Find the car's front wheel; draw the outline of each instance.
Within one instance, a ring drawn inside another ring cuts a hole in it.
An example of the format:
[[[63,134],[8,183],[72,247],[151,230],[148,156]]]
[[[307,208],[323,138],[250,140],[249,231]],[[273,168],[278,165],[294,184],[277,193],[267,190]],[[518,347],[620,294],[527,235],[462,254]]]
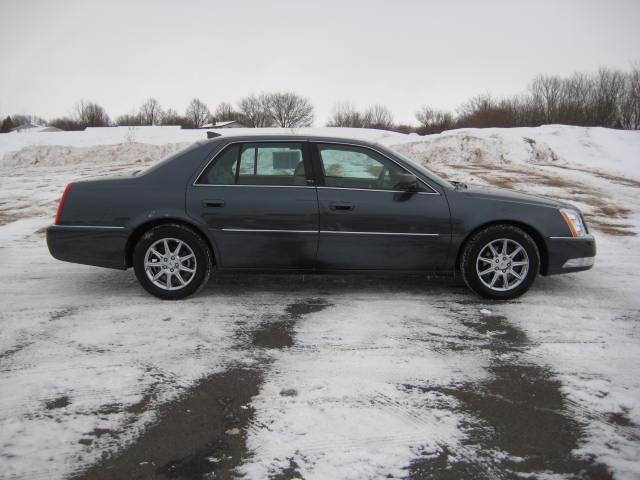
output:
[[[154,227],[147,231],[138,242],[133,253],[133,265],[137,279],[148,292],[162,299],[170,300],[181,299],[193,294],[205,285],[211,274],[213,261],[210,250],[204,239],[192,229],[179,224],[167,224]]]
[[[461,259],[461,270],[464,281],[473,291],[486,298],[493,299],[508,299],[518,297],[527,291],[533,283],[540,267],[540,255],[535,241],[524,230],[512,225],[492,225],[481,230],[473,235],[465,245]]]

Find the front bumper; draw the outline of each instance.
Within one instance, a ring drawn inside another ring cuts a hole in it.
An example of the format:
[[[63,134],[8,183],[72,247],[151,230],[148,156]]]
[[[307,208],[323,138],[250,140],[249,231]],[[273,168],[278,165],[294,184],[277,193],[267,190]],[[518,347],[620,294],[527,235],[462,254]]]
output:
[[[123,228],[78,226],[52,225],[47,228],[46,235],[48,249],[53,257],[59,260],[70,262],[116,269],[125,269],[126,248],[129,232]]]
[[[546,274],[548,275],[581,271],[590,269],[593,265],[593,258],[596,254],[596,245],[595,238],[591,235],[587,235],[583,237],[552,237],[547,240],[548,254],[548,264]]]

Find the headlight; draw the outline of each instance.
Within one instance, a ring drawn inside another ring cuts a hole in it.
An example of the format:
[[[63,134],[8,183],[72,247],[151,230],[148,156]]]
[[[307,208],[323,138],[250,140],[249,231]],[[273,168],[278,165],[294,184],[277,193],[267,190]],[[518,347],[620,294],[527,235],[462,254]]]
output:
[[[567,208],[561,208],[560,212],[566,223],[573,237],[581,237],[586,235],[586,229],[579,213],[575,210]]]

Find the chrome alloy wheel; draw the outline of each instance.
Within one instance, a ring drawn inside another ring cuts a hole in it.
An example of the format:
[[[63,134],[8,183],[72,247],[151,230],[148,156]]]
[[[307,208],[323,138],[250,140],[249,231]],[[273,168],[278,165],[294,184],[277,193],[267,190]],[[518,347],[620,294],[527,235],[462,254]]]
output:
[[[506,291],[514,289],[524,281],[529,270],[530,262],[526,251],[522,245],[515,240],[502,238],[494,240],[485,245],[479,252],[476,262],[476,271],[482,283],[487,287],[496,291]]]
[[[195,276],[197,265],[196,258],[192,249],[184,241],[173,238],[164,238],[155,242],[147,249],[144,259],[144,266],[146,275],[151,282],[158,287],[165,290],[175,290],[182,289],[190,283]]]

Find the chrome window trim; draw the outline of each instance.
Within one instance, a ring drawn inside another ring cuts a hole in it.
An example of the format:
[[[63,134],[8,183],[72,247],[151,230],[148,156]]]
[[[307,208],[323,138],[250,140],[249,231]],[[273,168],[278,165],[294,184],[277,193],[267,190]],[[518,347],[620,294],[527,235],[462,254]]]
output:
[[[62,225],[54,224],[53,227],[72,228],[82,228],[103,229],[125,229],[125,227],[123,226],[104,226],[82,225]]]
[[[229,147],[236,144],[257,143],[305,143],[309,141],[304,137],[301,139],[296,141],[286,140],[277,140],[273,139],[263,140],[238,140],[227,143],[222,149],[212,156],[212,157],[200,171],[192,185],[193,186],[207,187],[214,186],[230,186],[243,187],[241,186],[250,187],[254,186],[263,187],[297,187],[292,185],[242,185],[234,184],[230,185],[210,184],[199,184],[197,183],[211,163],[215,161],[219,155]],[[304,188],[315,188],[313,187],[309,187],[301,186]]]
[[[256,143],[301,143],[305,142],[310,143],[349,146],[372,150],[398,166],[404,170],[407,170],[407,168],[384,153],[369,145],[361,145],[347,142],[312,140],[304,136],[302,140],[296,141],[278,139],[258,140],[241,140],[229,142],[209,160],[196,177],[192,185],[195,187],[218,187],[222,186],[245,187],[297,188],[320,188],[350,190],[397,192],[401,192],[408,193],[405,191],[365,189],[340,187],[312,186],[278,185],[263,185],[213,184],[197,183],[211,163],[228,147],[235,144]],[[431,192],[411,192],[413,193],[442,195],[427,182],[416,175],[416,177],[420,182],[431,190]]]
[[[289,233],[312,234],[317,234],[319,230],[299,230],[277,229],[254,229],[232,228],[223,228],[220,230],[227,232],[236,232],[269,233]]]
[[[406,193],[428,195],[441,195],[437,192],[410,192],[402,190],[389,190],[373,189],[359,188],[337,187],[333,187],[319,186],[315,188],[321,189],[340,190],[367,191],[368,192],[376,192],[399,193]]]
[[[314,186],[302,185],[255,185],[233,184],[194,184],[193,187],[246,187],[269,188],[315,188]]]
[[[586,234],[578,237],[568,236],[552,236],[548,237],[549,239],[556,240],[592,240],[594,235],[590,234]]]
[[[437,237],[441,234],[431,233],[396,232],[373,232],[351,231],[314,230],[300,230],[278,229],[257,229],[235,228],[224,228],[220,229],[211,229],[216,231],[243,233],[285,233],[308,234],[334,234],[357,235],[372,235],[395,236],[418,236]]]
[[[373,235],[396,236],[419,236],[436,237],[440,235],[435,233],[424,233],[402,232],[373,232],[351,231],[337,231],[321,230],[320,233],[331,234],[336,234],[359,235]]]
[[[408,193],[426,195],[441,195],[437,192],[409,192],[401,190],[388,190],[374,189],[358,188],[336,187],[316,186],[294,185],[255,185],[221,184],[194,184],[193,187],[246,187],[269,188],[313,188],[333,190],[350,190],[355,191],[376,192],[399,193]]]

